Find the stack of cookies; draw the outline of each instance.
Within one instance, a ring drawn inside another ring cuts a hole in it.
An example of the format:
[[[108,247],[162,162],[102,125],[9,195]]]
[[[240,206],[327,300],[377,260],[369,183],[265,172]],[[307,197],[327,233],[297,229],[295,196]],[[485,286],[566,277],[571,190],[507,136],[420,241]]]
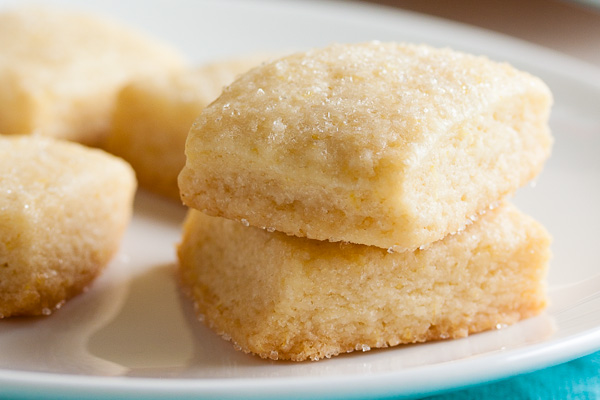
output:
[[[544,228],[503,199],[537,175],[549,155],[552,141],[547,124],[552,95],[541,81],[506,64],[435,47],[373,42],[353,45],[336,45],[293,55],[261,65],[238,78],[196,120],[186,141],[186,165],[178,178],[183,202],[192,208],[185,223],[179,253],[181,278],[208,325],[244,351],[270,359],[315,360],[347,352],[437,339],[454,338],[508,324],[538,314],[546,304],[545,281],[550,239]]]

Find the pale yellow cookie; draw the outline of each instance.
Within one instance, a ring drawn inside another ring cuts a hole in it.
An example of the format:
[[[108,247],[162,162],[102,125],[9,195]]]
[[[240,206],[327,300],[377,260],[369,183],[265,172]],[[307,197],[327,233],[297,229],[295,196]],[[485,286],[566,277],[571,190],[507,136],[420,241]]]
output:
[[[189,129],[204,107],[218,97],[224,86],[230,83],[240,74],[259,64],[268,57],[264,55],[257,55],[207,64],[199,68],[148,78],[135,80],[122,89],[118,97],[113,115],[112,127],[106,142],[107,150],[127,160],[135,170],[141,187],[178,200],[180,199],[177,177],[185,163],[184,147]]]
[[[246,73],[228,87],[218,99],[205,109],[192,128],[186,146],[187,161],[179,179],[183,203],[211,215],[246,221],[252,225],[321,240],[354,242],[402,251],[414,249],[440,239],[463,228],[470,218],[537,175],[549,154],[552,141],[547,125],[552,94],[543,82],[508,65],[446,49],[437,49],[427,46],[371,42],[362,44],[336,45],[293,55],[265,64]]]
[[[120,25],[81,13],[66,11],[35,8],[20,8],[0,12],[0,134],[26,134],[34,132],[53,137],[70,140],[97,146],[107,134],[110,122],[110,115],[118,90],[132,78],[159,73],[180,68],[183,64],[181,57],[173,50],[164,45]]]
[[[36,136],[0,136],[0,317],[49,314],[66,300],[79,293],[95,278],[116,252],[132,211],[132,200],[136,185],[133,170],[123,161],[100,150],[90,149],[77,144]]]
[[[244,226],[238,222],[205,215],[192,209],[185,222],[183,240],[179,247],[180,273],[183,282],[207,324],[224,337],[232,340],[237,348],[270,359],[315,360],[346,352],[440,339],[464,337],[468,334],[495,328],[499,324],[510,324],[539,313],[546,305],[545,278],[550,252],[548,235],[542,226],[510,205],[505,205],[487,213],[460,233],[434,243],[426,250],[400,253],[390,253],[378,247],[306,239]]]

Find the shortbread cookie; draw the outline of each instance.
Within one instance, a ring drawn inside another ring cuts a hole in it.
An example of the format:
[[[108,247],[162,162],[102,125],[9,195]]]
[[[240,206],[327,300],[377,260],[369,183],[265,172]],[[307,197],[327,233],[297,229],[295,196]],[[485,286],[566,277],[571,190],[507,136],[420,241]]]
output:
[[[240,74],[259,64],[267,58],[264,54],[212,63],[196,69],[183,71],[155,77],[135,80],[126,86],[119,94],[113,116],[112,128],[107,140],[106,148],[112,153],[121,156],[131,164],[135,170],[140,186],[152,191],[179,200],[180,198],[177,177],[185,163],[184,147],[189,129],[204,107],[219,96],[224,86],[231,83]]]
[[[400,253],[390,253],[378,247],[306,239],[244,226],[238,222],[205,215],[192,209],[185,223],[183,240],[179,248],[180,274],[200,313],[211,327],[226,338],[230,338],[238,349],[272,359],[315,360],[345,352],[439,339],[456,338],[495,327],[499,324],[510,324],[539,313],[546,304],[545,277],[549,255],[549,236],[539,224],[509,204],[489,212],[462,232],[434,243],[426,250]]]
[[[134,171],[123,161],[99,150],[86,148],[78,144],[34,136],[0,136],[0,317],[49,314],[66,300],[82,291],[99,273],[116,251],[125,228],[130,219],[135,183]]]
[[[186,147],[187,163],[179,178],[184,203],[211,215],[246,221],[252,225],[321,240],[354,242],[402,251],[415,249],[464,228],[468,219],[531,179],[539,172],[550,151],[552,140],[547,126],[551,95],[543,81],[508,65],[453,51],[422,46],[371,42],[352,45],[338,45],[289,56],[254,69],[229,86],[217,100],[205,109],[191,130]]]
[[[49,136],[97,146],[107,134],[110,123],[110,115],[118,91],[126,82],[135,77],[150,75],[180,68],[183,64],[181,57],[173,50],[122,26],[87,15],[73,12],[33,8],[22,8],[0,12],[0,134],[25,134],[36,132]]]

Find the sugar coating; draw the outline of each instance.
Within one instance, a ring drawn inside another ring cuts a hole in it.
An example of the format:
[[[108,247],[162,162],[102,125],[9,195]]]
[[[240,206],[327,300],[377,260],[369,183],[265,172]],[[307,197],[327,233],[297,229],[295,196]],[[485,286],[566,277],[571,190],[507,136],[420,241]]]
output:
[[[136,184],[133,170],[123,161],[99,150],[86,148],[80,145],[37,136],[16,136],[0,136],[0,318],[23,315],[47,315],[89,285],[115,253],[131,214],[133,196]]]
[[[108,151],[127,160],[135,170],[140,186],[160,194],[179,200],[180,198],[177,177],[185,163],[184,147],[189,129],[204,107],[218,97],[224,86],[231,83],[240,74],[259,64],[269,57],[257,54],[239,58],[211,63],[194,69],[178,71],[162,75],[137,79],[131,82],[121,90],[118,96],[112,118],[112,126],[105,146]]]
[[[38,8],[20,8],[0,12],[0,134],[24,134],[36,132],[49,136],[97,146],[107,133],[110,122],[110,115],[117,92],[125,83],[134,77],[150,75],[180,68],[183,64],[181,57],[173,50],[138,33],[114,23],[80,13],[59,10]]]
[[[551,95],[546,85],[538,79],[508,65],[446,49],[436,49],[429,46],[371,42],[351,45],[335,45],[289,56],[263,65],[245,74],[228,87],[218,99],[205,109],[192,128],[186,146],[187,161],[179,179],[184,204],[212,215],[247,221],[254,226],[266,226],[290,234],[322,240],[354,242],[402,251],[411,250],[435,241],[464,227],[471,217],[534,177],[540,170],[550,151],[552,141],[547,124]]]
[[[549,255],[549,236],[542,226],[509,204],[490,211],[460,233],[434,243],[426,250],[390,254],[379,247],[305,239],[245,226],[238,222],[205,215],[192,209],[185,222],[183,239],[178,251],[182,281],[208,325],[235,344],[236,348],[267,358],[299,361],[326,358],[342,353],[438,339],[454,338],[512,323],[539,313],[546,305],[545,277]]]

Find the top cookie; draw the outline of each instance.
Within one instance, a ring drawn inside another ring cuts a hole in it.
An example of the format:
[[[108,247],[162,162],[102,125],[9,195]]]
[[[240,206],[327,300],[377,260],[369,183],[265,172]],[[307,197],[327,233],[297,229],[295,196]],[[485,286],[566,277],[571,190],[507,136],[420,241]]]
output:
[[[183,62],[180,56],[173,50],[138,33],[113,23],[84,14],[66,11],[31,8],[21,8],[0,13],[0,134],[23,134],[38,132],[51,137],[77,141],[85,144],[98,145],[110,126],[110,114],[118,90],[132,78],[181,68]]]
[[[320,240],[347,241],[403,251],[423,246],[463,228],[472,217],[534,177],[541,169],[550,152],[552,141],[547,124],[552,94],[542,81],[509,65],[446,49],[436,49],[429,46],[372,42],[352,45],[336,45],[293,55],[265,64],[246,73],[227,88],[219,98],[204,110],[191,129],[186,146],[187,164],[179,176],[183,203],[212,215],[241,220],[245,223]]]

